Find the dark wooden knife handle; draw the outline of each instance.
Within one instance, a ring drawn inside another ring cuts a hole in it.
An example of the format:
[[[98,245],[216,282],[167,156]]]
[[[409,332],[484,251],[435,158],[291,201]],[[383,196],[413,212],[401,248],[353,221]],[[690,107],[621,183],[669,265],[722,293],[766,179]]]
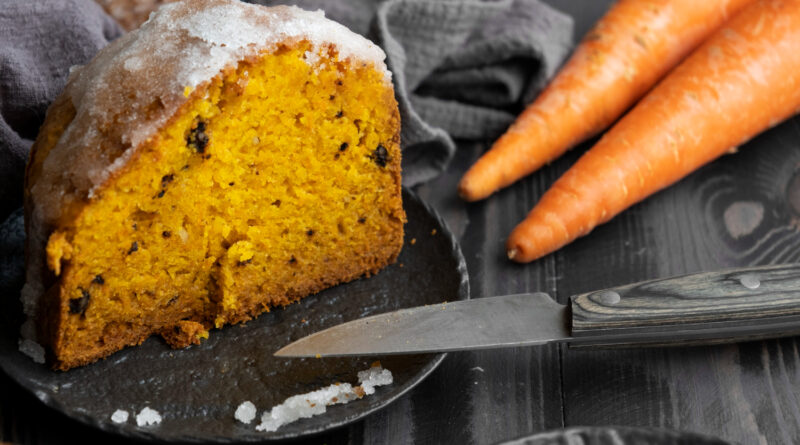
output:
[[[796,335],[800,334],[800,264],[783,265],[724,270],[642,282],[574,296],[571,298],[572,346],[623,346],[720,343],[753,339]]]

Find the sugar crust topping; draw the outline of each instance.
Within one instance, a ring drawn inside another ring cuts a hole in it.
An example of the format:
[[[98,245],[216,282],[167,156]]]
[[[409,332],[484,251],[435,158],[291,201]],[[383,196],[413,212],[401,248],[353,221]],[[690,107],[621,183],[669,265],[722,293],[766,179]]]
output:
[[[307,40],[315,50],[333,44],[340,59],[370,63],[385,74],[388,83],[390,75],[384,63],[385,54],[378,46],[340,24],[327,19],[322,11],[306,11],[294,6],[265,7],[232,0],[191,0],[163,5],[140,28],[121,37],[102,50],[87,66],[72,68],[65,91],[76,110],[76,116],[45,160],[41,177],[32,187],[35,200],[42,204],[44,220],[55,221],[65,190],[85,193],[90,198],[111,174],[127,162],[140,144],[153,136],[187,99],[185,92],[193,90],[243,59],[276,48],[279,43]]]

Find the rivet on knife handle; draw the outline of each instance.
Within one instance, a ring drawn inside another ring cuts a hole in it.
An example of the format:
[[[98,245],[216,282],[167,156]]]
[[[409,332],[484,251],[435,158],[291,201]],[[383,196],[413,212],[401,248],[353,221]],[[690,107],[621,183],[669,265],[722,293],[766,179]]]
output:
[[[800,265],[786,265],[724,270],[642,282],[574,296],[571,300],[573,346],[628,346],[733,342],[751,339],[795,335],[800,334]]]

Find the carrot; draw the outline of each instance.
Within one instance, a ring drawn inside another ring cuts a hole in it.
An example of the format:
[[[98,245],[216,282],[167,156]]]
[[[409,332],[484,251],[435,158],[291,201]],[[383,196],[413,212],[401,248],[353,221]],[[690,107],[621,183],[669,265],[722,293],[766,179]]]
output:
[[[654,85],[660,78],[729,18],[752,0],[620,0],[595,26],[585,37],[572,56],[552,82],[493,146],[463,177],[459,185],[459,194],[467,201],[479,200],[525,176],[558,157],[576,144],[597,134],[609,126]]]
[[[763,130],[791,116],[800,108],[800,0],[766,0],[749,5],[710,38],[661,82],[569,169],[542,197],[523,222],[514,229],[507,241],[508,257],[519,262],[528,262],[558,249],[651,194],[677,181],[696,169],[738,146]]]

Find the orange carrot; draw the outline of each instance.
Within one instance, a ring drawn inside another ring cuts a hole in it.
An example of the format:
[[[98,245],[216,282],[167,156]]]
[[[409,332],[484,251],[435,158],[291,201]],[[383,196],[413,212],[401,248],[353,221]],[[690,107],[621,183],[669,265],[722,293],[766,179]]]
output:
[[[651,194],[679,180],[694,170],[738,146],[763,130],[791,116],[800,109],[800,0],[765,0],[749,5],[710,38],[661,82],[570,168],[543,196],[524,221],[515,228],[507,241],[508,257],[519,262],[528,262],[558,249]]]
[[[525,176],[558,157],[576,144],[600,132],[609,126],[654,85],[657,81],[736,12],[753,0],[620,0],[595,26],[586,36],[573,55],[550,84],[495,144],[464,176],[459,185],[459,194],[468,201],[479,200]]]

